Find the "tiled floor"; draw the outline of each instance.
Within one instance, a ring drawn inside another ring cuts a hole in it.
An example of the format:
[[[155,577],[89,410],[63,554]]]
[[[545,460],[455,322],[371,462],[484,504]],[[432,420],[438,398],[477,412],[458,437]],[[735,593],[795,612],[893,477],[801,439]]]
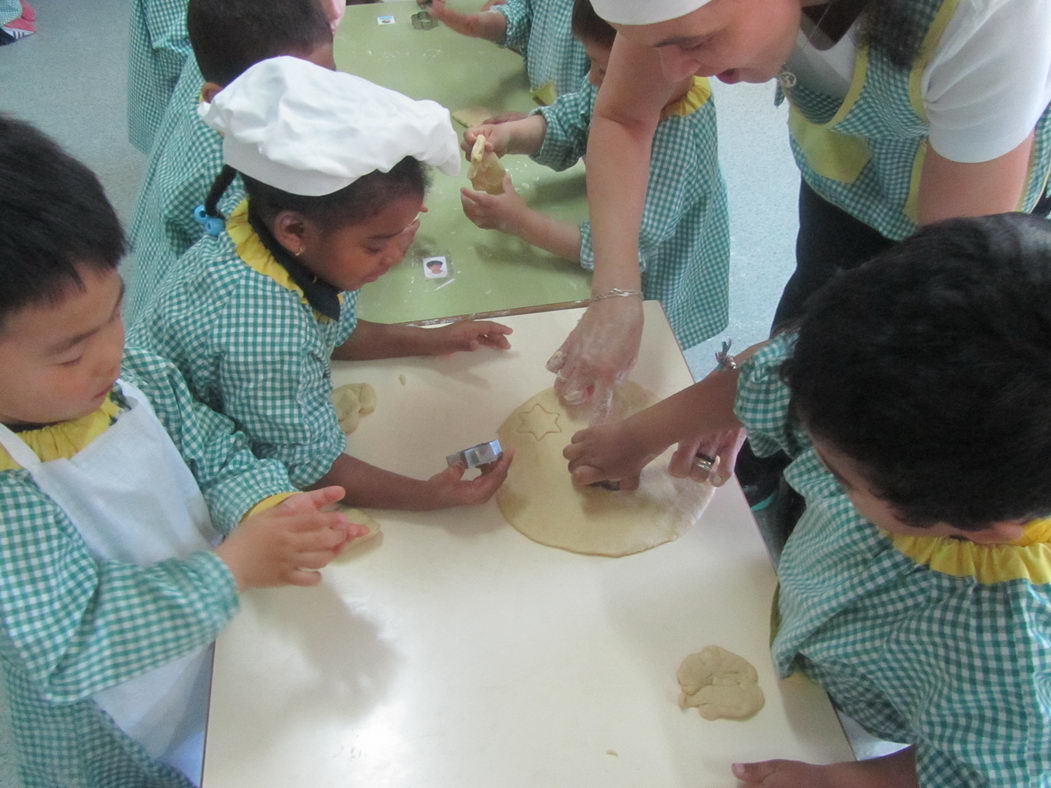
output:
[[[127,142],[125,113],[127,66],[127,0],[93,0],[84,3],[65,0],[32,0],[38,12],[38,34],[13,45],[0,48],[0,109],[36,124],[96,171],[123,219],[130,217],[145,158]],[[730,196],[732,230],[731,323],[725,334],[740,348],[765,338],[778,295],[792,268],[798,176],[789,155],[784,125],[784,109],[774,109],[772,85],[738,85],[731,88],[716,84],[721,158]],[[696,376],[705,373],[710,367],[715,340],[686,354]],[[0,785],[12,785],[5,727],[0,723]]]

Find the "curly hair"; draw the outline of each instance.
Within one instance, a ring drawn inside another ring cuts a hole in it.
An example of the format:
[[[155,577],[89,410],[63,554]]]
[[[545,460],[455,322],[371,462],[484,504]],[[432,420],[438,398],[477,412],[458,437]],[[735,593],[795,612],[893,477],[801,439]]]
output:
[[[903,521],[920,528],[944,521],[964,530],[979,530],[996,521],[1035,518],[1051,513],[1051,222],[1024,213],[950,220],[929,226],[861,267],[839,275],[813,297],[801,322],[792,356],[781,369],[791,392],[791,413],[806,430],[853,459],[873,493],[889,503]]]

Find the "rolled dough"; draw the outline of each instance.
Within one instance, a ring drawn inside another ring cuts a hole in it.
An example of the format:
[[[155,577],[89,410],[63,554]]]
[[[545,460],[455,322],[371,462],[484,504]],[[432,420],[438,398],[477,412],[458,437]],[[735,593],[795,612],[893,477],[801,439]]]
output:
[[[516,452],[506,480],[495,496],[504,518],[520,532],[539,543],[579,553],[617,557],[640,552],[678,538],[698,519],[713,491],[709,485],[671,477],[666,470],[667,458],[658,458],[643,471],[638,491],[623,492],[573,485],[562,451],[575,432],[589,426],[583,416],[571,414],[560,404],[552,388],[539,393],[514,410],[497,432],[504,449],[513,448]],[[614,417],[622,418],[653,403],[657,397],[639,385],[630,381],[619,388],[614,400]]]
[[[718,646],[708,646],[701,651],[687,656],[676,673],[682,691],[679,702],[681,708],[696,707],[701,716],[708,720],[723,719],[745,719],[751,717],[763,707],[765,699],[758,685],[758,677],[755,668],[743,658]]]
[[[474,188],[495,195],[502,194],[504,190],[503,182],[505,171],[496,154],[485,149],[486,137],[479,133],[472,149],[468,176]]]

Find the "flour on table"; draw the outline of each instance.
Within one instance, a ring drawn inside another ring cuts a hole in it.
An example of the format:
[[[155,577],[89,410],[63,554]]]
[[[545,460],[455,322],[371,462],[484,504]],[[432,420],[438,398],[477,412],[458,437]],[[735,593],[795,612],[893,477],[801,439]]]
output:
[[[712,492],[711,486],[669,476],[666,457],[656,459],[642,473],[639,489],[631,492],[573,485],[562,451],[574,433],[589,426],[582,414],[570,413],[558,400],[553,390],[548,388],[514,410],[497,432],[504,449],[513,448],[516,454],[505,482],[496,493],[496,501],[507,522],[531,539],[545,545],[585,554],[616,557],[640,552],[678,538],[698,520]],[[653,403],[657,397],[639,385],[629,381],[618,389],[614,401],[614,416],[621,419]]]
[[[696,707],[701,716],[709,720],[724,718],[740,720],[750,718],[764,706],[764,696],[758,685],[758,676],[754,667],[743,658],[714,644],[686,657],[678,669],[677,678],[682,690],[679,701],[680,708]]]

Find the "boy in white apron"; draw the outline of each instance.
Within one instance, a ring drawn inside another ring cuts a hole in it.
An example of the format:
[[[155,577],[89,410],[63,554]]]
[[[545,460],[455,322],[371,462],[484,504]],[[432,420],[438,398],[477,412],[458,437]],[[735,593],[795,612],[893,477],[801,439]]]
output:
[[[173,366],[143,351],[124,351],[120,311],[123,288],[117,269],[125,247],[118,220],[93,174],[27,124],[0,118],[0,282],[0,495],[0,655],[22,786],[186,786],[199,782],[212,641],[238,608],[238,591],[260,586],[319,583],[317,571],[363,529],[321,508],[344,495],[338,486],[296,496],[280,463],[257,460],[229,421],[194,400]]]

